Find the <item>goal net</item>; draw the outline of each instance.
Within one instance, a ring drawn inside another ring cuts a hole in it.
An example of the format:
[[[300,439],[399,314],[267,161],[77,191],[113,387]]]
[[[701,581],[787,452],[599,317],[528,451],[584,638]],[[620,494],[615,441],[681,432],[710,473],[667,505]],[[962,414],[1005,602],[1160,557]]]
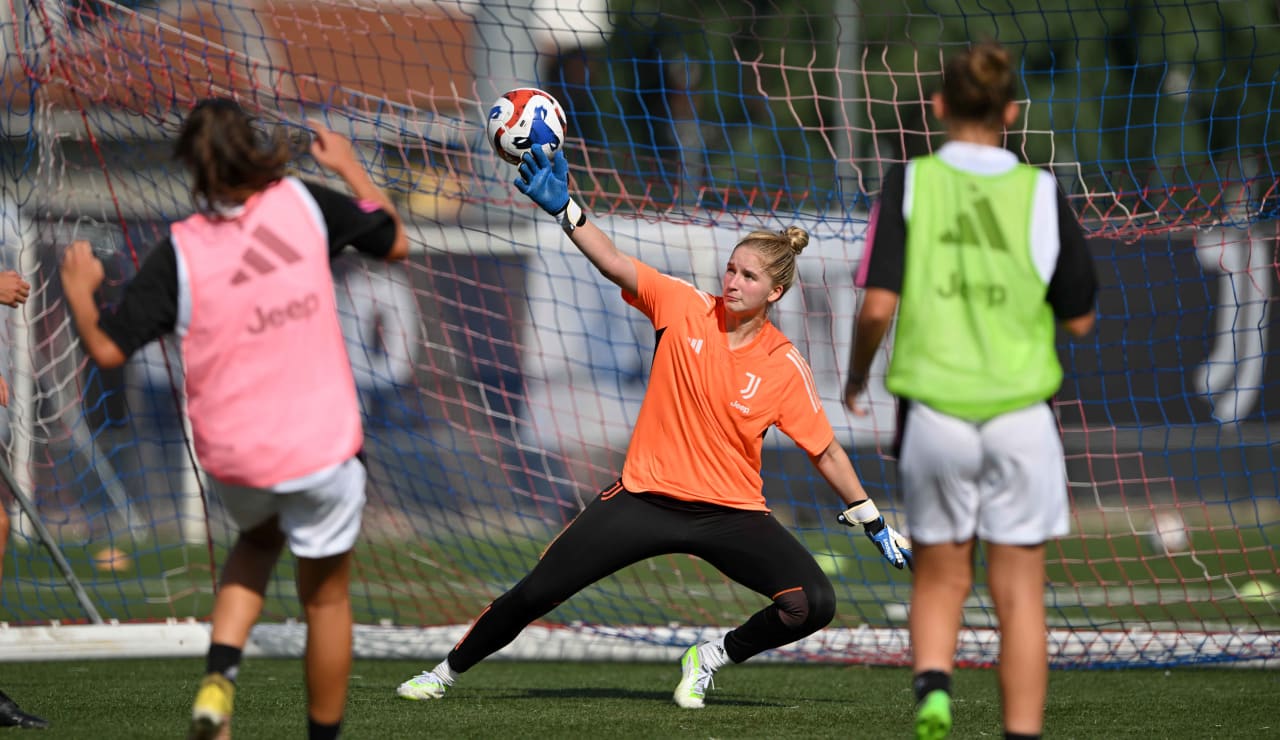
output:
[[[1280,659],[1280,390],[1273,318],[1277,276],[1275,70],[1280,61],[1276,4],[1254,0],[994,3],[961,1],[617,0],[362,0],[0,0],[0,269],[17,269],[34,287],[24,307],[2,308],[3,374],[11,389],[4,442],[11,530],[0,595],[0,659],[202,653],[216,576],[235,534],[194,458],[182,415],[182,372],[172,343],[149,345],[119,371],[101,371],[83,356],[59,290],[57,262],[71,239],[90,238],[108,270],[100,301],[109,307],[170,222],[191,212],[187,187],[169,152],[182,115],[203,96],[232,95],[270,127],[301,133],[310,118],[346,134],[407,219],[413,253],[405,266],[335,261],[338,299],[366,425],[369,501],[352,583],[359,655],[440,657],[483,607],[527,572],[548,540],[617,475],[645,386],[654,332],[510,183],[515,171],[495,157],[483,133],[486,107],[505,89],[530,84],[550,89],[568,109],[571,174],[583,203],[623,250],[714,293],[729,249],[744,230],[802,225],[813,237],[800,262],[800,281],[773,317],[809,360],[833,426],[887,517],[902,524],[891,446],[896,414],[877,360],[867,417],[848,415],[839,400],[858,295],[853,286],[871,205],[887,165],[934,149],[942,139],[924,101],[938,85],[941,59],[971,39],[998,38],[1016,54],[1024,113],[1006,145],[1056,176],[1088,231],[1102,282],[1097,335],[1059,345],[1067,377],[1055,404],[1067,453],[1073,531],[1049,546],[1046,603],[1055,665],[1265,664]],[[502,655],[532,659],[662,659],[745,618],[766,602],[693,557],[675,554],[640,563],[587,589],[546,616]],[[839,611],[833,626],[768,658],[904,664],[910,577],[887,566],[865,540],[834,521],[841,504],[789,439],[766,437],[765,493],[776,514],[815,554],[838,588]],[[276,572],[252,649],[275,654],[302,651],[291,562]],[[989,665],[997,654],[994,615],[979,550],[978,582],[965,606],[961,661]],[[298,161],[301,177],[325,178],[312,161]]]

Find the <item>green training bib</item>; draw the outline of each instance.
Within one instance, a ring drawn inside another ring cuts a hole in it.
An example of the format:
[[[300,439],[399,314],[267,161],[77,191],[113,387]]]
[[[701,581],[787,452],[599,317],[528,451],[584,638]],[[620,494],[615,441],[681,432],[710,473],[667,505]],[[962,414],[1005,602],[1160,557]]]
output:
[[[1031,227],[1039,170],[1021,163],[1003,174],[987,176],[961,171],[932,156],[913,159],[903,283],[893,350],[886,385],[891,392],[961,418],[980,421],[1051,398],[1062,382],[1062,370],[1056,353],[1054,317],[1046,298],[1047,286],[1032,261]]]

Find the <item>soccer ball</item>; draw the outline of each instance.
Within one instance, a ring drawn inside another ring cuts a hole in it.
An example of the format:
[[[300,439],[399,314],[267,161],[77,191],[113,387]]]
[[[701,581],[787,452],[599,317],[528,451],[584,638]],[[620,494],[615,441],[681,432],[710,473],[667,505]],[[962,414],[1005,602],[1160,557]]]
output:
[[[565,133],[566,119],[563,109],[553,96],[542,90],[534,88],[518,88],[505,93],[490,106],[487,123],[487,135],[497,154],[504,160],[512,164],[518,164],[523,154],[534,146],[541,146],[549,157],[562,146]]]
[[[1160,553],[1173,555],[1186,551],[1190,543],[1186,525],[1181,516],[1175,511],[1166,511],[1157,514],[1152,523],[1152,530],[1149,534],[1149,541],[1153,550]]]

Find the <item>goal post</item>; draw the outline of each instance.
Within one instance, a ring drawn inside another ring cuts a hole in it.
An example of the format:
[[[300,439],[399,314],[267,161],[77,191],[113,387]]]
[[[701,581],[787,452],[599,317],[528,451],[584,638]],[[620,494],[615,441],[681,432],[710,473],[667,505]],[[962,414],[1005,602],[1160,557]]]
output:
[[[1046,603],[1052,662],[1058,666],[1268,665],[1280,660],[1280,453],[1280,384],[1276,380],[1277,201],[1271,155],[1280,127],[1269,109],[1280,31],[1274,8],[1247,0],[1202,4],[1132,3],[1125,14],[1106,3],[837,2],[821,12],[803,0],[751,3],[619,0],[577,3],[576,27],[524,0],[473,0],[60,2],[35,0],[0,12],[0,149],[4,253],[33,286],[32,298],[4,322],[14,398],[6,447],[14,478],[65,560],[70,578],[17,515],[0,594],[0,661],[110,655],[197,655],[205,650],[215,579],[235,533],[194,463],[182,407],[182,371],[171,346],[149,346],[119,372],[102,372],[82,355],[60,294],[56,262],[69,239],[90,237],[108,269],[101,300],[109,309],[152,246],[191,208],[185,180],[169,153],[183,113],[201,96],[231,95],[270,127],[297,133],[315,119],[347,136],[404,215],[412,248],[407,264],[384,267],[347,255],[334,263],[338,304],[364,418],[370,499],[352,573],[357,655],[432,659],[444,654],[482,608],[526,573],[547,541],[618,474],[647,379],[655,338],[651,327],[511,183],[514,175],[485,141],[483,111],[501,91],[520,84],[557,89],[571,115],[566,150],[579,199],[624,252],[714,292],[730,248],[746,230],[800,225],[811,233],[798,281],[771,317],[808,359],[835,431],[888,518],[903,523],[894,461],[895,403],[883,386],[884,355],[873,366],[869,416],[852,417],[840,404],[869,212],[889,164],[933,149],[941,139],[923,101],[939,82],[941,60],[973,35],[998,37],[1017,55],[1024,115],[1005,143],[1029,162],[1053,171],[1087,231],[1102,280],[1097,335],[1059,344],[1067,379],[1054,403],[1067,455],[1073,529],[1048,547]],[[694,557],[673,554],[635,565],[567,600],[501,654],[512,659],[669,660],[690,643],[740,622],[765,602]],[[910,579],[834,520],[841,503],[785,436],[767,435],[764,458],[765,493],[776,514],[815,555],[836,586],[839,609],[833,626],[763,659],[905,665]],[[303,641],[291,563],[280,564],[249,652],[296,655]],[[960,660],[982,666],[997,658],[993,613],[980,549],[978,583],[965,605]],[[77,582],[104,624],[91,620],[70,582]],[[326,176],[305,157],[296,164],[300,177]],[[1108,42],[1119,33],[1133,43],[1118,52]]]

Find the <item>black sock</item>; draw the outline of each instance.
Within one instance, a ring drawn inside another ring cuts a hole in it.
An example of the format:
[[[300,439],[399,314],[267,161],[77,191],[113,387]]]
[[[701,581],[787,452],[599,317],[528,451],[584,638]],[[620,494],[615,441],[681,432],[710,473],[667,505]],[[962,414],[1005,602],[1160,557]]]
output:
[[[1006,731],[1004,735],[1005,740],[1040,740],[1042,736],[1041,734],[1026,734],[1014,733]]]
[[[228,680],[235,682],[238,672],[238,668],[242,653],[242,649],[223,644],[213,643],[210,647],[206,661],[206,673],[216,673],[224,675]]]
[[[337,740],[340,731],[341,721],[331,724],[322,724],[308,717],[308,736],[309,740]]]
[[[917,702],[921,701],[924,697],[933,691],[940,690],[950,694],[950,688],[951,678],[950,674],[935,670],[927,670],[915,675],[913,682],[913,688],[915,696]]]

